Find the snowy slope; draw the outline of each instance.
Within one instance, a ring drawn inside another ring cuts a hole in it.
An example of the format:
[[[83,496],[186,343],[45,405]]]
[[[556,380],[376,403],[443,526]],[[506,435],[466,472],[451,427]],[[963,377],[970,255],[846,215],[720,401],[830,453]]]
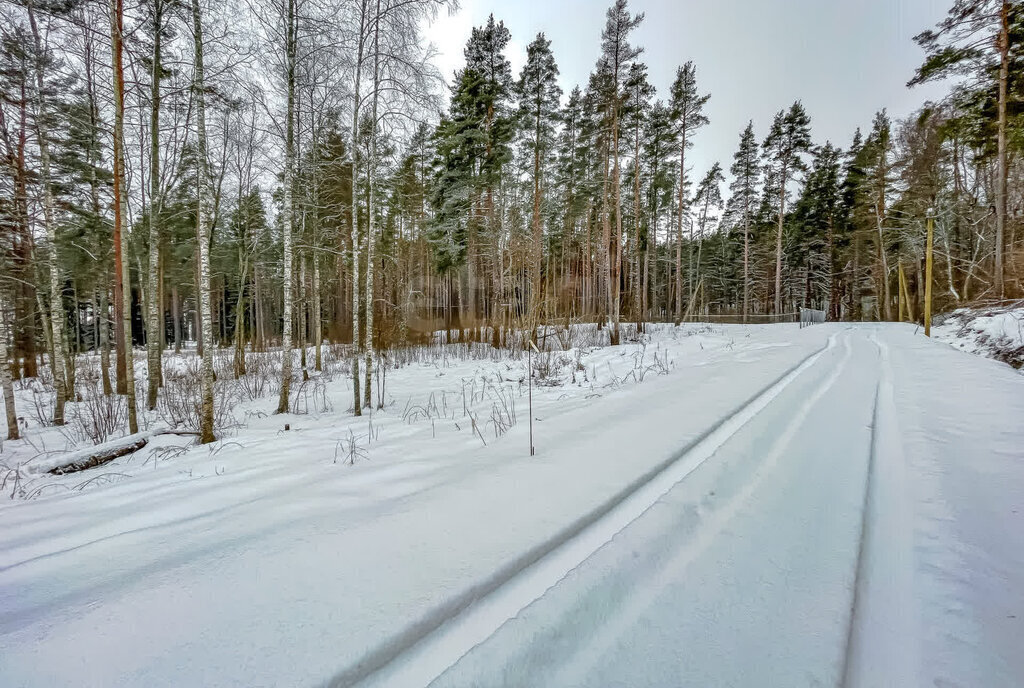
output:
[[[468,381],[496,380],[477,417],[483,426],[504,380],[522,378],[521,361],[453,360],[441,365],[413,364],[388,374],[396,403],[369,420],[328,412],[284,419],[249,413],[249,425],[212,449],[194,448],[175,458],[122,460],[93,472],[121,472],[126,477],[74,490],[50,490],[0,507],[0,677],[13,686],[90,685],[424,685],[442,673],[440,685],[610,685],[740,685],[830,685],[845,673],[849,685],[879,685],[856,669],[871,665],[921,679],[919,685],[1016,685],[1024,670],[1012,646],[1022,615],[1022,428],[1022,378],[1008,368],[926,340],[907,326],[724,327],[698,334],[665,327],[643,351],[635,345],[580,353],[584,371],[563,365],[556,385],[534,388],[538,456],[527,458],[524,392],[512,381],[518,421],[505,435],[468,428],[461,407]],[[868,642],[881,624],[912,630],[903,665],[887,663],[884,644]],[[451,662],[418,671],[430,642],[454,652]],[[526,578],[555,558],[554,580],[534,593]],[[636,360],[654,348],[672,362],[641,375]],[[359,433],[365,455],[347,464],[344,443]],[[349,392],[340,379],[325,390],[338,409]],[[904,616],[869,601],[909,599]],[[491,627],[467,633],[465,619],[476,612]],[[88,473],[52,479],[68,486],[88,479]],[[889,427],[873,420],[885,403]],[[410,420],[410,406],[433,417]]]
[[[933,336],[959,349],[1005,362],[1018,369],[1024,367],[1024,304],[1019,303],[985,308],[969,308],[959,309],[947,315],[940,324],[933,327]]]

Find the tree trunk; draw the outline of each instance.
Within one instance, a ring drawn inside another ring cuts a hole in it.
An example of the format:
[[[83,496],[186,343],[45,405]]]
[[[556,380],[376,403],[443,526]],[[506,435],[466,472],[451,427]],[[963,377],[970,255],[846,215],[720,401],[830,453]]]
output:
[[[50,265],[50,275],[51,327],[53,344],[51,362],[56,398],[53,420],[55,425],[64,425],[64,409],[68,396],[64,342],[64,316],[58,251],[56,243],[56,223],[50,173],[49,140],[47,130],[47,107],[43,75],[43,47],[35,17],[33,1],[27,0],[26,4],[36,53],[35,73],[37,92],[37,106],[36,127],[42,176],[44,221],[47,240],[48,258]]]
[[[113,393],[110,375],[109,316],[109,308],[108,285],[104,284],[99,292],[99,314],[97,318],[97,322],[99,335],[98,339],[99,343],[102,386],[104,395],[109,395]]]
[[[781,272],[782,268],[782,242],[785,210],[786,190],[788,167],[784,162],[781,169],[780,193],[779,194],[780,203],[777,227],[776,248],[774,311],[776,315],[781,314],[782,310]]]
[[[6,305],[0,304],[0,386],[4,399],[7,428],[7,438],[12,441],[20,438],[11,372],[12,368],[8,361],[7,340],[8,334]]]
[[[124,84],[122,54],[123,16],[123,0],[111,0],[111,26],[114,111],[113,154],[114,235],[115,251],[115,312],[118,296],[120,296],[121,310],[120,314],[121,334],[119,341],[123,349],[123,375],[119,374],[118,382],[119,392],[127,396],[129,433],[138,432],[135,402],[134,372],[132,348],[130,269],[128,263],[127,204],[124,194],[125,163],[124,158]]]
[[[352,262],[352,357],[353,413],[357,416],[361,416],[360,373],[359,349],[361,344],[359,323],[360,289],[360,246],[358,232],[358,155],[358,134],[362,64],[364,53],[367,4],[369,0],[361,0],[356,56],[351,133],[351,144],[350,153],[352,162],[351,171],[351,223],[350,227]]]
[[[322,346],[323,338],[322,305],[320,292],[321,284],[319,261],[318,255],[314,254],[313,259],[313,337],[315,349],[315,357],[314,368],[317,372],[322,371]]]
[[[1007,96],[1009,65],[1009,14],[1011,2],[1004,0],[1000,8],[1000,28],[998,36],[998,47],[1000,59],[998,94],[997,143],[997,164],[998,168],[996,186],[996,219],[994,287],[997,298],[1005,297],[1004,276],[1004,241],[1007,209],[1008,181],[1007,146]]]
[[[678,194],[677,227],[675,269],[675,287],[674,291],[675,305],[675,326],[680,325],[682,318],[682,281],[681,277],[682,259],[683,227],[685,204],[685,166],[686,128],[684,123],[681,134],[680,151],[679,189]]]
[[[295,0],[288,0],[287,7],[285,43],[287,104],[286,113],[286,139],[283,181],[282,227],[283,249],[283,318],[282,341],[282,381],[277,413],[287,413],[289,409],[289,398],[292,373],[292,329],[293,307],[293,244],[292,237],[293,209],[293,188],[295,108],[296,18]]]
[[[216,440],[214,433],[214,411],[213,327],[212,322],[210,283],[210,261],[209,250],[211,226],[208,198],[207,140],[205,118],[205,97],[203,35],[199,0],[192,0],[193,29],[194,33],[194,96],[196,102],[198,175],[197,194],[197,239],[199,258],[198,306],[200,311],[202,354],[201,359],[201,396],[200,443],[209,443]]]
[[[160,246],[161,236],[159,220],[160,206],[160,151],[159,147],[160,121],[160,81],[162,69],[161,52],[163,0],[153,0],[153,31],[154,35],[151,94],[150,127],[150,171],[149,246],[149,290],[147,328],[147,352],[148,374],[147,409],[155,410],[158,390],[162,382],[160,330],[162,324],[160,315],[159,286]]]

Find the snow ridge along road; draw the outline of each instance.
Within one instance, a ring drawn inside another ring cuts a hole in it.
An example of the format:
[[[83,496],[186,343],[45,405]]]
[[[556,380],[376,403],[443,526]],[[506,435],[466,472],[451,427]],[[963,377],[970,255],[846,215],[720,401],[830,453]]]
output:
[[[793,382],[810,368],[827,352],[835,348],[841,332],[830,336],[825,347],[809,356],[743,405],[581,522],[570,532],[548,543],[515,570],[499,572],[502,578],[490,581],[489,590],[478,590],[447,618],[435,620],[436,626],[414,639],[404,638],[393,644],[390,658],[378,657],[376,671],[361,663],[368,671],[359,678],[347,672],[331,681],[330,686],[344,686],[363,679],[364,686],[408,686],[429,684],[474,647],[488,638],[504,623],[537,599],[644,513],[663,496],[715,454],[717,450],[761,412]],[[813,399],[819,398],[831,385],[839,373],[837,369]],[[841,367],[850,354],[848,348]]]

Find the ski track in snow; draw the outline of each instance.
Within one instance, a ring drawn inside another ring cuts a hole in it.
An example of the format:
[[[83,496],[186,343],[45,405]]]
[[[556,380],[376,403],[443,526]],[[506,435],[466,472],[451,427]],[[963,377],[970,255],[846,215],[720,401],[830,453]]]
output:
[[[494,633],[502,624],[541,596],[653,505],[658,499],[714,455],[716,451],[836,344],[838,335],[832,335],[824,349],[811,355],[755,397],[724,419],[693,444],[682,449],[667,464],[628,493],[616,498],[611,508],[604,508],[574,537],[557,545],[539,561],[515,573],[485,598],[476,600],[466,612],[446,621],[443,626],[424,638],[395,662],[365,682],[366,686],[401,686],[429,683],[471,649]],[[783,446],[787,437],[783,433],[775,447]],[[557,679],[551,685],[561,685]]]
[[[524,459],[525,421],[486,447],[453,417],[433,423],[395,423],[395,411],[374,416],[385,432],[367,460],[352,466],[334,465],[335,442],[367,424],[342,415],[292,416],[292,432],[281,435],[278,419],[253,417],[248,428],[213,452],[198,449],[150,468],[120,460],[110,469],[131,475],[122,482],[0,507],[0,686],[296,685],[442,687],[601,686],[783,686],[1019,688],[1024,685],[1024,659],[1016,642],[1024,631],[1024,380],[1007,366],[951,350],[902,325],[729,328],[676,339],[683,330],[659,329],[652,342],[674,357],[673,371],[640,384],[625,383],[643,349],[630,345],[585,354],[588,383],[534,389],[538,456]],[[387,375],[397,396],[419,399],[440,388],[456,399],[469,380],[516,377],[518,362],[453,361],[442,366],[410,366]],[[328,393],[347,400],[347,381],[338,379]],[[90,474],[56,479],[71,486]]]

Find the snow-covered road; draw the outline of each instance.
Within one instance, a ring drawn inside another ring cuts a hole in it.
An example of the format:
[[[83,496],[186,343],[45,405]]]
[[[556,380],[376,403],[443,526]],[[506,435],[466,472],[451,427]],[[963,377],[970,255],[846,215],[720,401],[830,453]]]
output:
[[[910,326],[822,326],[805,329],[763,328],[734,346],[683,360],[673,373],[567,409],[542,405],[537,458],[521,457],[522,424],[484,452],[461,446],[444,452],[411,444],[394,460],[316,482],[289,480],[264,465],[257,477],[226,487],[115,485],[108,494],[14,505],[0,510],[0,684],[18,686],[66,685],[683,686],[1024,686],[1024,659],[1017,646],[1024,620],[1024,375],[924,338]],[[316,452],[313,437],[301,449]]]

